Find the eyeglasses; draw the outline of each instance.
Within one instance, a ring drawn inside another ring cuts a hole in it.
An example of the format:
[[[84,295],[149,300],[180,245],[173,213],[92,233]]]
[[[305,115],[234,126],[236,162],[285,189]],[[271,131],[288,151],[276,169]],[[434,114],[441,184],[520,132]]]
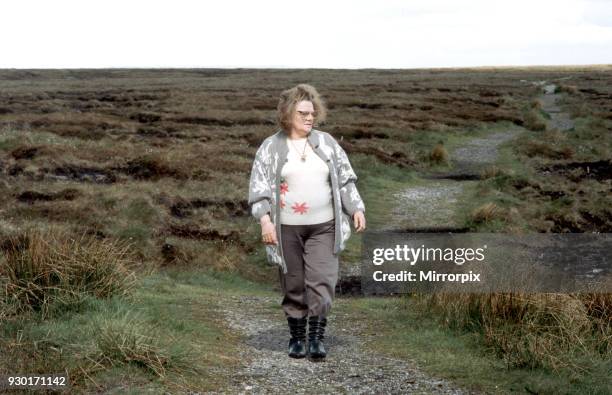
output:
[[[305,120],[309,115],[312,115],[314,119],[315,118],[316,118],[317,113],[316,112],[300,111],[298,110],[297,112],[301,119]]]

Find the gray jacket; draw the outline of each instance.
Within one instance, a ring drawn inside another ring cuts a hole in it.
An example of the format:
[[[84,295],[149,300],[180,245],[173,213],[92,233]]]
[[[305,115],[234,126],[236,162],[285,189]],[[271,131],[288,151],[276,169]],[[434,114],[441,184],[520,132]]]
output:
[[[266,245],[268,263],[280,266],[285,274],[287,271],[283,256],[281,237],[280,210],[280,196],[281,170],[287,159],[288,150],[286,133],[280,130],[273,135],[265,139],[257,151],[250,178],[248,203],[251,207],[251,213],[258,220],[266,214],[270,214],[271,221],[275,225],[278,245]],[[330,171],[331,185],[334,210],[334,218],[336,218],[334,255],[345,249],[346,243],[351,234],[352,215],[357,211],[365,211],[365,207],[356,187],[357,177],[351,166],[345,151],[329,133],[312,129],[308,136],[308,141],[316,154],[327,163]]]

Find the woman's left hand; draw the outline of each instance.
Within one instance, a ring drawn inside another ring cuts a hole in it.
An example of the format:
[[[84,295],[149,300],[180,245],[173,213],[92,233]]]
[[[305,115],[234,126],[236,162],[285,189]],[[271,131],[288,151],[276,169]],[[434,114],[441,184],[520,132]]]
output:
[[[362,211],[358,211],[353,214],[354,225],[356,232],[360,232],[364,230],[366,227],[366,222],[364,214]]]

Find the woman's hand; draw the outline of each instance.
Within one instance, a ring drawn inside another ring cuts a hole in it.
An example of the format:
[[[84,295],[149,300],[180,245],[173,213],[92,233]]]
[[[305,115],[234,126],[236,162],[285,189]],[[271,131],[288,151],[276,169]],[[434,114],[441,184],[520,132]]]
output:
[[[364,230],[366,227],[366,222],[364,214],[362,211],[358,211],[353,214],[354,225],[356,232],[360,232]]]
[[[260,222],[262,230],[262,239],[263,243],[268,245],[271,244],[278,244],[277,239],[275,226],[271,221],[270,216],[266,214],[261,218]]]

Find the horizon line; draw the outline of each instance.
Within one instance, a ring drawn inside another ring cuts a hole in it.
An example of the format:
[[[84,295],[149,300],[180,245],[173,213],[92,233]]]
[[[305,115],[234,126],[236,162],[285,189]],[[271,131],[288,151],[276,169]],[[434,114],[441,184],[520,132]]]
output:
[[[372,67],[354,68],[304,67],[287,67],[281,66],[259,67],[235,66],[177,66],[169,67],[165,66],[129,67],[64,67],[34,68],[8,68],[0,67],[0,71],[24,70],[183,70],[206,69],[229,70],[357,70],[441,70],[464,69],[487,69],[498,68],[502,69],[523,68],[582,68],[605,67],[612,67],[612,63],[595,63],[593,64],[559,64],[549,65],[545,64],[527,65],[492,65],[470,66],[449,66],[427,67],[385,68]]]

